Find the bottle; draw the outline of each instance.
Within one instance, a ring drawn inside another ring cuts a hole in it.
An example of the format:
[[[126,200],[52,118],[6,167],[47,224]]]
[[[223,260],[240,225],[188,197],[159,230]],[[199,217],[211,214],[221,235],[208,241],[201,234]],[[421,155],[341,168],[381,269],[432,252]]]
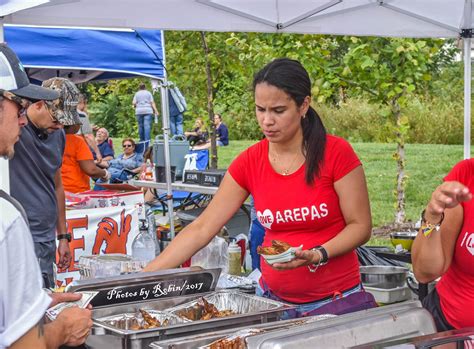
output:
[[[140,220],[141,224],[139,228],[139,234],[135,238],[132,244],[132,255],[135,259],[143,261],[147,263],[155,258],[155,243],[153,238],[149,232],[148,227],[145,220]]]
[[[236,275],[241,275],[241,249],[233,240],[229,245],[228,251],[229,255],[229,274]]]
[[[155,217],[154,213],[150,210],[147,210],[147,214],[148,230],[154,241],[155,247],[155,256],[158,256],[160,253],[160,246],[157,235],[157,230]]]
[[[145,172],[145,180],[153,180],[153,166],[150,159],[147,159],[146,163]]]

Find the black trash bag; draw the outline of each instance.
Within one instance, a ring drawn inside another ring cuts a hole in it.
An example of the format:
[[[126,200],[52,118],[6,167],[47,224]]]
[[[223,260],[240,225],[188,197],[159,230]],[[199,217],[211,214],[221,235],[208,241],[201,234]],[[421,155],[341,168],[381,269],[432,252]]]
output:
[[[390,259],[377,255],[375,251],[391,252],[387,247],[375,247],[359,246],[356,250],[360,266],[382,265],[391,266],[399,266],[406,267],[406,263]]]

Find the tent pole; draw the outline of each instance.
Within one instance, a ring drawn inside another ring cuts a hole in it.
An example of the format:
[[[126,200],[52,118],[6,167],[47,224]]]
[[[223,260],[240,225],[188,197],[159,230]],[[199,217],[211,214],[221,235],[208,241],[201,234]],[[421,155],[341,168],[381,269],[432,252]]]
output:
[[[170,238],[174,239],[175,235],[174,228],[174,219],[173,215],[174,211],[172,189],[171,166],[170,152],[169,139],[169,135],[170,131],[169,124],[170,123],[169,116],[168,82],[165,75],[165,77],[161,86],[162,119],[163,127],[164,148],[165,170],[166,178],[167,198],[168,212],[170,223]]]
[[[161,96],[162,116],[162,120],[164,143],[165,172],[166,176],[167,197],[168,213],[170,225],[170,238],[174,239],[175,235],[174,224],[174,213],[173,196],[172,185],[171,170],[170,147],[169,143],[170,127],[168,90],[169,86],[167,78],[165,47],[165,42],[164,31],[161,31],[161,35],[163,51],[163,56],[162,61],[164,78],[161,85]]]
[[[467,159],[471,157],[470,151],[471,139],[471,79],[471,35],[468,37],[463,37],[464,55],[464,159]]]
[[[5,192],[9,193],[10,189],[9,176],[9,166],[8,160],[6,160],[2,158],[0,158],[0,189],[4,190]],[[0,17],[0,43],[4,42],[4,30],[3,17]]]

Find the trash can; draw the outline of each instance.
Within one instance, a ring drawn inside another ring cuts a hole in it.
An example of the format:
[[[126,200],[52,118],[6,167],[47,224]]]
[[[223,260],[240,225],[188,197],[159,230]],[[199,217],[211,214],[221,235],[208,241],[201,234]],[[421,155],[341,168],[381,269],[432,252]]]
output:
[[[170,157],[170,162],[171,167],[175,167],[175,172],[176,178],[182,178],[183,170],[185,163],[185,156],[189,151],[189,143],[183,135],[176,135],[169,139]],[[158,135],[155,139],[153,146],[153,159],[157,167],[158,166],[165,166],[164,143],[164,135]]]

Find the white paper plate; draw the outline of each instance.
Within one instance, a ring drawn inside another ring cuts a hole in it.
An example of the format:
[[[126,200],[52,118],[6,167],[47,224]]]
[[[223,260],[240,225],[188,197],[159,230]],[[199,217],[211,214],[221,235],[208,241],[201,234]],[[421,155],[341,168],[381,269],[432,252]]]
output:
[[[279,262],[279,260],[284,258],[286,262],[290,256],[291,258],[290,260],[294,258],[295,254],[296,251],[302,249],[303,245],[298,246],[300,247],[292,247],[280,254],[274,255],[266,255],[262,254],[263,257],[267,262],[272,261],[275,263]]]

